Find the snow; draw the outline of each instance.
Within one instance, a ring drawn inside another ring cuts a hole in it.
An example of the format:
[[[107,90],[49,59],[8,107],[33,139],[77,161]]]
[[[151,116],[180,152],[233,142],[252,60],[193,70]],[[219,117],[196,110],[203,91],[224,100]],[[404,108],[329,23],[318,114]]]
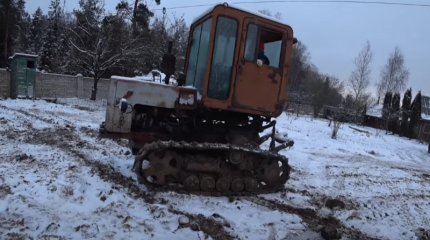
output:
[[[38,58],[40,56],[36,55],[28,54],[20,53],[16,53],[11,57],[14,58],[17,56],[28,57],[34,58]]]
[[[257,16],[285,25],[289,25],[288,24],[280,20],[273,17],[268,16],[255,11],[252,11],[244,8],[238,7],[239,6],[233,4],[227,3],[229,8],[234,8],[241,11],[256,15]],[[219,5],[224,5],[224,2],[215,4],[209,8],[205,11],[204,10],[201,14],[194,18],[192,24],[196,22],[211,12],[212,12],[215,7]]]
[[[193,105],[194,103],[194,94],[180,94],[179,99],[179,104],[188,105]]]
[[[114,75],[110,77],[112,78],[119,79],[119,80],[134,81],[149,81],[153,82],[154,81],[154,77],[153,73],[157,73],[157,75],[155,77],[155,81],[154,83],[164,84],[164,79],[166,75],[160,71],[156,69],[154,69],[147,74],[142,76],[128,77]],[[177,85],[177,80],[172,77],[170,77],[170,79],[169,83],[172,85]]]
[[[51,103],[41,100],[0,100],[0,240],[12,235],[36,239],[50,238],[85,239],[204,239],[206,234],[210,239],[322,239],[319,232],[310,225],[302,214],[287,210],[293,208],[308,209],[317,212],[318,217],[332,216],[341,221],[346,228],[342,232],[350,234],[355,231],[380,239],[418,239],[415,232],[420,228],[428,229],[430,224],[430,203],[429,199],[430,183],[430,156],[427,152],[427,145],[393,135],[385,135],[384,131],[360,126],[344,124],[339,131],[337,140],[331,138],[331,131],[327,121],[284,114],[277,118],[278,136],[294,140],[295,144],[291,149],[280,151],[289,158],[292,169],[291,178],[287,183],[288,192],[230,199],[223,197],[209,197],[171,193],[141,194],[149,192],[143,185],[137,184],[135,175],[131,171],[133,158],[129,151],[126,140],[99,139],[97,133],[99,125],[104,120],[106,101],[94,101],[79,99],[59,99],[57,103]],[[321,206],[327,197],[341,199],[347,206],[342,209],[331,209]],[[200,230],[192,231],[188,225],[197,221]],[[218,227],[204,227],[211,221],[219,221]],[[345,236],[341,239],[359,239]],[[262,146],[268,148],[269,140]]]
[[[367,108],[366,115],[376,117],[382,117],[382,112],[383,106],[382,104],[378,104],[374,106],[369,108],[368,110]]]
[[[287,142],[293,140],[288,138],[288,133],[276,133],[275,135],[275,139],[277,139],[282,142]]]

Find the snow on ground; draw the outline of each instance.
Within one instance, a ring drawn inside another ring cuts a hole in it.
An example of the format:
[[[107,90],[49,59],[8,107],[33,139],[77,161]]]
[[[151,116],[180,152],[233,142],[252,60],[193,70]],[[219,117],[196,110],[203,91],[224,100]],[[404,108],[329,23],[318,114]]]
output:
[[[330,216],[342,222],[344,239],[371,239],[417,239],[416,230],[430,226],[430,203],[429,199],[430,181],[430,156],[425,145],[374,129],[351,125],[368,133],[356,131],[346,124],[340,129],[337,139],[330,139],[330,128],[327,121],[289,115],[282,115],[277,119],[279,131],[286,131],[296,144],[290,149],[282,151],[289,159],[293,169],[286,193],[281,193],[231,199],[167,193],[149,194],[144,186],[137,184],[131,169],[133,158],[127,147],[127,142],[97,138],[97,128],[104,119],[106,102],[71,99],[59,99],[57,104],[39,100],[0,100],[0,239],[19,239],[25,236],[34,238],[101,239],[167,239],[171,237],[178,239],[241,239],[322,239],[309,217],[317,219],[317,225]],[[331,209],[322,206],[327,197],[340,199],[347,205],[343,208]]]

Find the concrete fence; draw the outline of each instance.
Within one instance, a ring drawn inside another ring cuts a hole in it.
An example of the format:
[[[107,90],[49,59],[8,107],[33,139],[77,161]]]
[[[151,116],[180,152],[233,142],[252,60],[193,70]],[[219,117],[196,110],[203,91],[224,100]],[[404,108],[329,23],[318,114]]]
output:
[[[93,85],[93,78],[82,77],[81,75],[74,76],[68,75],[55,74],[36,72],[34,94],[35,98],[72,98],[74,97],[84,99],[88,99],[90,98]],[[0,69],[0,97],[6,98],[10,97],[11,76],[10,72],[5,69]],[[97,99],[106,99],[108,93],[109,79],[100,79],[98,83]]]

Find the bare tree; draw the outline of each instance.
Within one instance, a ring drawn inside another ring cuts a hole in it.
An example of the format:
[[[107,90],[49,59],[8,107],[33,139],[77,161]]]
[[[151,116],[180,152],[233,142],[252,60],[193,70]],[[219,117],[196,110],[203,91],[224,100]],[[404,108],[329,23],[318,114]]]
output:
[[[300,86],[305,75],[308,69],[311,68],[310,63],[310,54],[308,50],[306,45],[305,45],[299,40],[293,47],[289,68],[289,80],[287,88],[287,94],[296,92],[300,90]]]
[[[342,123],[341,120],[341,115],[336,113],[333,117],[332,120],[333,121],[331,137],[333,139],[337,139],[338,130],[339,130]]]
[[[328,117],[329,121],[329,125],[328,126],[332,128],[331,134],[331,138],[333,139],[337,139],[337,135],[340,128],[342,124],[346,117],[346,109],[343,105],[342,107],[338,108],[338,110],[329,116]]]
[[[133,55],[141,48],[135,44],[136,38],[132,37],[129,31],[126,31],[126,25],[124,19],[120,16],[116,15],[106,14],[104,0],[88,0],[86,1],[80,1],[80,5],[81,9],[74,11],[78,23],[76,28],[70,30],[75,37],[69,41],[76,53],[73,60],[85,73],[91,75],[94,80],[90,100],[96,100],[97,89],[98,81],[105,71],[119,64],[128,57]]]
[[[279,20],[283,19],[282,18],[282,16],[281,12],[276,12],[275,14],[271,14],[273,13],[268,9],[261,9],[263,10],[258,10],[258,12],[264,15],[266,15],[270,17],[273,17]]]
[[[371,74],[371,65],[373,58],[373,53],[369,41],[367,41],[365,45],[353,61],[355,66],[355,70],[351,74],[347,82],[347,85],[354,99],[353,104],[356,111],[359,111],[359,109],[362,105],[366,105],[369,95],[366,91],[370,84]]]
[[[406,87],[409,77],[410,73],[405,64],[404,56],[401,52],[400,47],[396,46],[393,53],[391,53],[387,61],[386,65],[381,68],[380,77],[381,77],[380,81],[376,84],[378,93],[379,96],[383,96],[386,92],[402,92]]]

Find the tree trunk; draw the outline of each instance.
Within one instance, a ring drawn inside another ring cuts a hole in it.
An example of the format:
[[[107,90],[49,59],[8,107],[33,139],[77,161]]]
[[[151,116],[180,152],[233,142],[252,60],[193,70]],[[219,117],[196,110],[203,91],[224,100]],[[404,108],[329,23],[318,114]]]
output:
[[[6,21],[4,24],[5,28],[4,43],[4,60],[6,64],[8,61],[8,44],[9,20],[9,7],[10,6],[6,5],[5,15]],[[0,60],[0,64],[1,66],[1,62]]]
[[[385,132],[386,136],[387,135],[389,131],[389,125],[390,123],[389,118],[390,120],[389,116],[386,120],[385,125],[386,134]]]
[[[137,34],[137,10],[138,4],[140,0],[135,0],[134,5],[132,21],[132,31],[134,38]]]
[[[91,96],[90,100],[96,100],[97,91],[98,79],[99,81],[98,76],[96,73],[94,77],[94,82],[93,87],[91,92]]]

